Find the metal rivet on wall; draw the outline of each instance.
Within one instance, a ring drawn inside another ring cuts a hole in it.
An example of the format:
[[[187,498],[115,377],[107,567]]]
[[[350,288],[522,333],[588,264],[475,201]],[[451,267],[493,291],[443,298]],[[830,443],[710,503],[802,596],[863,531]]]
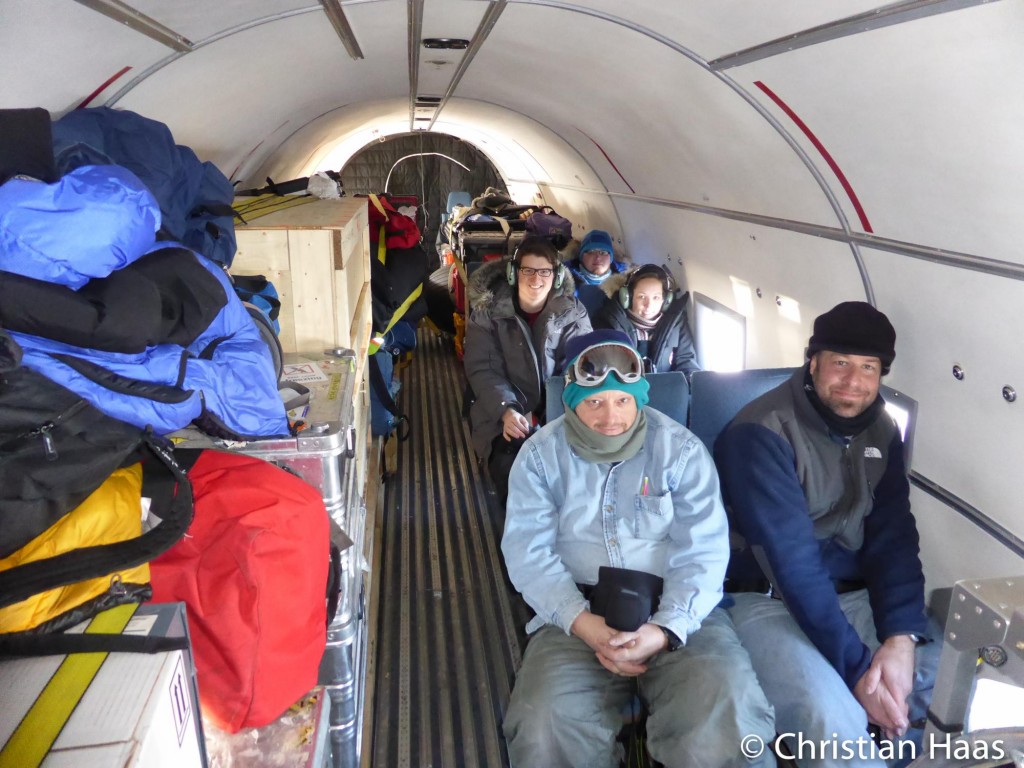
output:
[[[763,298],[763,293],[762,291],[758,286],[755,291],[756,295],[759,298]]]
[[[956,380],[961,381],[965,378],[965,373],[961,366],[957,364],[955,364],[952,369],[952,374]]]
[[[1007,402],[1013,402],[1017,399],[1017,394],[1014,388],[1008,385],[1003,387],[1002,394],[1004,398]]]

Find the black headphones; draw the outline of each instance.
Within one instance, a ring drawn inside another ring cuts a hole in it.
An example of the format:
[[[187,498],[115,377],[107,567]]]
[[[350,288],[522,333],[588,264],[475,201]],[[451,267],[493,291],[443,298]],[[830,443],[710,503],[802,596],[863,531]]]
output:
[[[517,278],[519,266],[519,249],[517,248],[511,259],[506,264],[506,278],[509,285],[513,287],[517,286]],[[561,262],[554,270],[553,290],[557,290],[561,288],[565,279],[566,268]]]
[[[649,264],[643,266],[631,273],[622,287],[618,290],[618,299],[621,306],[626,310],[631,309],[633,288],[636,282],[642,279],[653,277],[662,281],[664,298],[662,306],[662,310],[666,309],[671,303],[673,299],[675,288],[674,282],[668,270],[658,265]]]

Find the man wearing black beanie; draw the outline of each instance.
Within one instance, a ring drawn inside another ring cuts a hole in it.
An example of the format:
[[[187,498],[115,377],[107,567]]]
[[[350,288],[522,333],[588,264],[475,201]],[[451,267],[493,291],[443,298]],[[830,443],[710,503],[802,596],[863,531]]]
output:
[[[908,699],[914,686],[915,646],[926,629],[923,578],[916,527],[910,506],[902,437],[878,390],[895,357],[895,330],[885,315],[865,302],[843,302],[816,319],[807,348],[807,363],[788,381],[744,407],[715,444],[715,453],[733,533],[743,542],[730,561],[726,590],[733,593],[732,616],[776,715],[777,730],[794,741],[790,746],[801,766],[885,766],[884,758],[900,754],[900,743],[874,744],[866,732],[870,721],[893,741],[905,736],[910,723]],[[827,746],[813,755],[796,753],[800,739]]]

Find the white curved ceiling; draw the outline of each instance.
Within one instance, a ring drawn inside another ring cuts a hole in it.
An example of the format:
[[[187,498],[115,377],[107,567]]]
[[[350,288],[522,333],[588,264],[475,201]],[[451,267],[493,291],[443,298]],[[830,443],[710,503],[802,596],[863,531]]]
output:
[[[1024,116],[1020,89],[1006,89],[998,75],[1019,69],[1024,35],[1006,35],[1024,23],[1021,1],[1008,0],[955,10],[966,3],[939,2],[946,13],[828,41],[716,73],[706,63],[756,45],[875,8],[873,2],[789,2],[764,14],[747,1],[647,2],[527,0],[493,3],[480,0],[351,0],[342,6],[365,58],[350,59],[319,3],[297,0],[233,0],[215,3],[134,0],[129,7],[186,40],[190,51],[178,52],[86,6],[112,0],[9,0],[4,4],[2,63],[17,76],[0,87],[4,106],[44,105],[58,116],[113,78],[91,101],[130,108],[170,124],[176,138],[242,181],[306,173],[340,138],[360,132],[409,130],[412,71],[421,95],[445,96],[464,53],[428,50],[409,42],[417,20],[419,37],[473,37],[485,14],[504,6],[432,127],[489,142],[506,177],[542,178],[555,186],[592,188],[842,228],[870,231],[892,239],[1020,262],[1009,222],[1023,198],[1015,169],[1020,147],[1006,156]],[[865,212],[863,217],[813,144],[761,86],[788,104],[834,157]],[[823,181],[817,181],[787,140],[806,152]],[[999,193],[1005,204],[989,206],[984,190]],[[633,152],[638,137],[653,151]]]

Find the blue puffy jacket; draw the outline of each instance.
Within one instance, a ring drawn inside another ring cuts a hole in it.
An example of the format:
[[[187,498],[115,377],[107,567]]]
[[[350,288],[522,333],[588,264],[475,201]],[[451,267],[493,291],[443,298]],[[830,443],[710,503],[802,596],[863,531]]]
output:
[[[23,364],[66,386],[109,415],[164,434],[196,422],[213,435],[238,438],[288,434],[288,422],[280,399],[270,353],[225,273],[216,265],[175,243],[156,243],[154,234],[160,225],[160,210],[152,196],[133,173],[117,166],[82,166],[53,184],[13,178],[0,187],[0,271],[78,291],[91,281],[107,279],[115,270],[132,271],[140,259],[166,254],[169,247],[182,259],[182,269],[207,282],[203,293],[223,297],[222,305],[202,307],[213,318],[206,327],[175,343],[152,343],[141,350],[119,351],[100,338],[90,347],[67,343],[58,330],[44,337],[25,333],[12,333],[24,350]],[[198,269],[186,259],[195,259],[204,269]],[[196,308],[183,307],[184,315]]]

